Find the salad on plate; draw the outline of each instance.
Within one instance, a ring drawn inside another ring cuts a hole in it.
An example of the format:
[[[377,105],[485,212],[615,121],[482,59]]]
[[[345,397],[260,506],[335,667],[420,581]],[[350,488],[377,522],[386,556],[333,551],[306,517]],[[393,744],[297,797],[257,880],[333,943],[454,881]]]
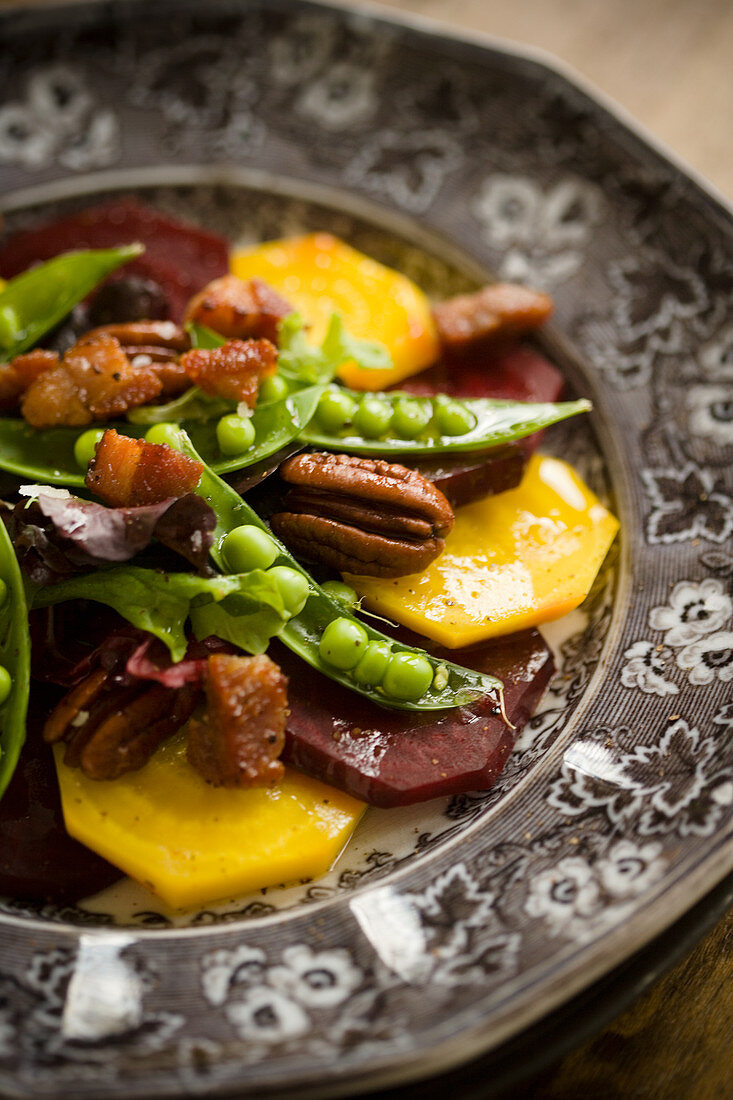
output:
[[[117,199],[45,226],[20,231],[0,246],[0,508],[0,895],[76,903],[128,874],[174,910],[187,910],[281,883],[317,878],[334,863],[369,806],[392,808],[492,786],[553,671],[552,656],[537,627],[581,605],[617,532],[618,523],[568,463],[537,450],[544,428],[590,410],[587,400],[563,401],[561,374],[527,341],[553,311],[549,297],[530,288],[500,283],[432,305],[414,282],[327,233],[313,233],[232,251],[222,238],[129,200]]]

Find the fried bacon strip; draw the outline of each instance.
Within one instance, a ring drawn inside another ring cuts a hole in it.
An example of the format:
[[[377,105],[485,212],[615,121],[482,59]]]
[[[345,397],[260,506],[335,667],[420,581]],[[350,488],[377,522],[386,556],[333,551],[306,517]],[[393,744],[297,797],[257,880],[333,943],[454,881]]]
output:
[[[35,429],[59,426],[83,426],[95,420],[103,421],[123,414],[129,409],[146,403],[160,394],[163,384],[153,371],[146,367],[133,368],[117,339],[107,334],[101,334],[73,346],[58,364],[42,371],[28,387],[21,400],[22,415]]]
[[[107,429],[97,447],[85,480],[86,486],[104,501],[115,507],[123,507],[153,504],[172,497],[180,497],[196,488],[203,471],[203,464],[164,444],[155,444],[121,435],[113,429]]]
[[[242,339],[251,337],[268,339],[275,344],[279,322],[293,311],[293,307],[264,281],[254,278],[247,281],[230,274],[212,281],[191,299],[187,307],[185,319],[208,327],[225,337]]]
[[[275,371],[277,363],[277,350],[268,339],[230,339],[221,347],[214,349],[196,349],[188,352],[182,356],[181,363],[190,379],[208,394],[239,402],[245,402],[251,409],[256,403],[260,381]]]
[[[188,760],[206,781],[216,786],[245,788],[277,782],[283,774],[283,766],[278,758],[284,747],[287,706],[287,678],[268,656],[242,657],[219,654],[208,658],[206,694],[208,706],[203,720],[193,719],[189,726]]]
[[[444,351],[461,353],[477,345],[523,334],[541,326],[553,312],[553,300],[544,293],[515,284],[496,283],[484,287],[474,293],[457,296],[435,306],[433,312],[440,340]]]

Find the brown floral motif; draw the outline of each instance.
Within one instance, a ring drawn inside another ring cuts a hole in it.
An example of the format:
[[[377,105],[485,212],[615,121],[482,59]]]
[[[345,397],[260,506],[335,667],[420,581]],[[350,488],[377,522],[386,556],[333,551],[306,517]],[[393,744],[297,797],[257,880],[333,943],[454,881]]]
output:
[[[719,543],[725,542],[733,531],[733,501],[728,493],[723,478],[714,476],[710,471],[690,463],[682,469],[642,470],[642,478],[653,508],[647,519],[646,529],[648,542],[668,544],[700,538]]]
[[[705,737],[680,716],[663,728],[656,744],[638,745],[629,751],[618,751],[633,736],[628,728],[600,729],[589,735],[584,735],[567,750],[560,778],[553,783],[548,801],[564,813],[574,816],[601,809],[614,825],[633,829],[643,836],[673,832],[682,837],[691,835],[706,836],[713,832],[733,798],[731,787],[732,770],[724,761],[733,727],[721,710],[714,720],[722,729],[717,735]]]

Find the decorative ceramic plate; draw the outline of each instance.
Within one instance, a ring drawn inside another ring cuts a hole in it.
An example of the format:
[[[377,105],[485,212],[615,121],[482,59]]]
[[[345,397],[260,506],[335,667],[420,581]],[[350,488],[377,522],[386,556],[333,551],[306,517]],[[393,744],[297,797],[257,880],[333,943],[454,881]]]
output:
[[[595,400],[590,428],[555,431],[546,444],[574,462],[622,518],[617,550],[582,609],[553,632],[559,670],[494,790],[403,811],[372,813],[329,877],[195,915],[181,928],[133,892],[69,910],[32,910],[7,900],[0,907],[0,1090],[11,1096],[131,1097],[188,1094],[357,1091],[438,1071],[497,1045],[617,964],[692,905],[733,865],[733,547],[733,217],[722,205],[603,105],[547,64],[497,45],[295,0],[157,0],[155,5],[121,1],[5,11],[0,18],[0,174],[8,229],[122,189],[239,239],[264,238],[323,225],[411,275],[433,294],[472,285],[489,271],[550,290],[557,303],[556,322],[544,344],[575,390]]]

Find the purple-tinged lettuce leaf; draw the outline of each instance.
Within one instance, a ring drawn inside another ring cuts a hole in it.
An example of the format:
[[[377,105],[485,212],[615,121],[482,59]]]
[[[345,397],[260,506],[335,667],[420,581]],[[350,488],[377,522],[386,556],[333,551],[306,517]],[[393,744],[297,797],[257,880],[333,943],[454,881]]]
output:
[[[30,499],[19,502],[5,518],[10,536],[23,569],[35,584],[52,583],[91,567],[107,564],[120,564],[131,560],[155,539],[181,556],[201,572],[205,572],[215,524],[215,514],[209,505],[197,494],[192,493],[155,504],[128,508],[113,508],[73,496],[66,490],[44,486],[24,486],[20,491]]]

